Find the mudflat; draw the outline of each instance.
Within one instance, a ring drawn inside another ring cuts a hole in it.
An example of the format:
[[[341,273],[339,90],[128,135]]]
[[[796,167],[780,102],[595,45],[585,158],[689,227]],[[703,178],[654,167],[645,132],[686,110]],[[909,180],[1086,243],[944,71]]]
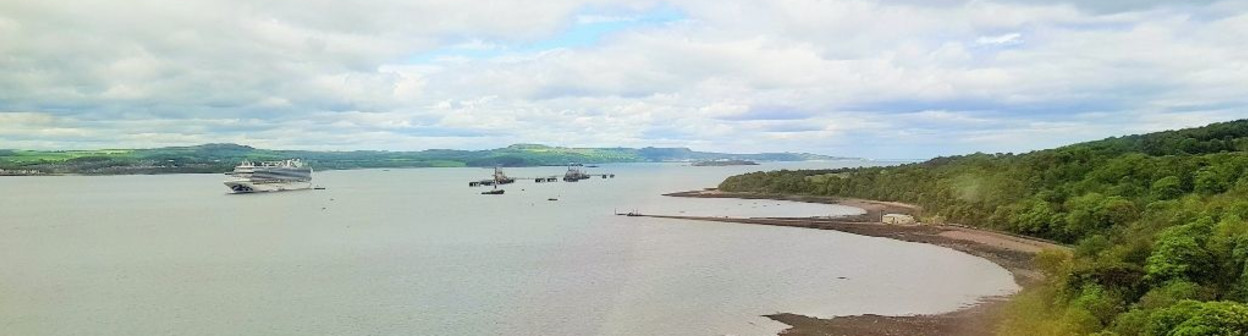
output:
[[[892,202],[822,196],[739,193],[709,189],[665,194],[672,197],[766,199],[845,205],[865,209],[864,215],[830,218],[743,218],[696,216],[673,216],[641,215],[648,217],[796,227],[839,231],[853,234],[929,244],[950,248],[989,260],[1007,269],[1021,286],[1028,286],[1036,283],[1044,277],[1033,262],[1033,255],[1047,249],[1067,250],[1068,248],[1049,241],[956,225],[888,225],[882,223],[881,216],[886,213],[919,214],[923,209],[914,205]],[[933,336],[938,335],[991,336],[1000,313],[1010,297],[990,297],[977,304],[944,314],[904,316],[888,316],[871,314],[839,317],[824,319],[788,313],[774,314],[766,317],[791,326],[780,335],[862,336],[893,335]]]

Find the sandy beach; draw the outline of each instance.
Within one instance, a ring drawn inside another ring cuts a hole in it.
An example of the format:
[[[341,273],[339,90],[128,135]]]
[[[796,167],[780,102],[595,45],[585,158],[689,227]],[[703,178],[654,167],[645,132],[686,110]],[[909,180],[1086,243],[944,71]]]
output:
[[[950,248],[989,260],[1007,269],[1021,286],[1030,286],[1043,278],[1032,263],[1034,254],[1047,249],[1068,249],[1063,246],[1048,241],[956,225],[887,225],[880,222],[884,213],[920,214],[922,209],[914,205],[869,200],[799,195],[783,195],[724,192],[712,189],[697,191],[679,192],[664,195],[673,197],[763,199],[844,205],[865,209],[865,214],[854,216],[830,218],[743,218],[692,216],[638,215],[647,217],[795,227],[839,231],[854,234],[930,244]],[[992,297],[983,299],[980,303],[953,312],[931,315],[899,316],[866,315],[846,316],[824,319],[788,313],[773,314],[766,317],[791,326],[780,335],[866,336],[901,335],[926,336],[930,335],[991,336],[999,314],[1010,297]]]

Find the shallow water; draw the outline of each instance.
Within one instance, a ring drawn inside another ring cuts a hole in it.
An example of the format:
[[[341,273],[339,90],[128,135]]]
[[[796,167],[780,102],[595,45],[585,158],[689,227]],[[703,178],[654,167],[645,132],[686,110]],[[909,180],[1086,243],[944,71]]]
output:
[[[473,168],[336,171],[317,173],[315,182],[328,190],[228,196],[219,175],[0,178],[0,329],[18,335],[222,335],[336,334],[340,335],[773,335],[784,326],[758,316],[782,311],[822,316],[869,313],[892,314],[935,313],[955,309],[983,296],[1007,293],[1017,289],[1007,271],[987,261],[944,248],[819,230],[615,216],[616,210],[660,214],[753,216],[818,216],[859,213],[858,209],[837,206],[756,200],[668,198],[658,194],[713,186],[728,175],[755,170],[837,167],[870,163],[851,161],[791,163],[744,167],[692,167],[673,164],[608,164],[591,171],[615,173],[617,178],[541,184],[523,180],[506,187],[507,195],[485,196],[465,184],[489,175],[489,170]],[[512,176],[529,177],[563,173],[557,166],[507,170]]]

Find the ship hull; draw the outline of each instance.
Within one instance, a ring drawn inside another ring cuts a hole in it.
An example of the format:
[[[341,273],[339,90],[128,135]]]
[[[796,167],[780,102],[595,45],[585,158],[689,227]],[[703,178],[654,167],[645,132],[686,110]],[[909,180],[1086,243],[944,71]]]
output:
[[[313,187],[311,182],[298,182],[294,181],[288,182],[267,182],[261,183],[249,181],[227,181],[223,183],[229,188],[232,193],[251,193],[309,190]]]

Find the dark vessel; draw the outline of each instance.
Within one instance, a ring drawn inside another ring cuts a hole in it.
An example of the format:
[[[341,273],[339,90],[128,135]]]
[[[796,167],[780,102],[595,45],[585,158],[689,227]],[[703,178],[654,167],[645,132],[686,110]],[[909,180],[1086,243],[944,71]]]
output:
[[[573,164],[568,166],[568,170],[563,177],[563,181],[568,182],[576,182],[590,178],[594,176],[599,176],[603,178],[614,178],[614,174],[589,174],[581,167],[585,167],[580,164]]]
[[[590,178],[578,165],[571,165],[568,169],[563,178],[564,182],[576,182],[582,180]]]
[[[483,186],[487,186],[507,184],[514,183],[515,179],[507,176],[499,167],[495,167],[494,172],[491,179],[480,180],[480,181],[469,182],[469,187]]]

